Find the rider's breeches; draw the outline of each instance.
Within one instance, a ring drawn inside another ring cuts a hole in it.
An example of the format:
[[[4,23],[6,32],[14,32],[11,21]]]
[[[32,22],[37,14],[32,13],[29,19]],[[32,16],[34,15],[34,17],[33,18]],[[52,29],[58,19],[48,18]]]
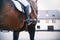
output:
[[[28,19],[30,14],[29,10],[29,6],[27,6],[26,8],[25,6],[25,11],[26,19]]]

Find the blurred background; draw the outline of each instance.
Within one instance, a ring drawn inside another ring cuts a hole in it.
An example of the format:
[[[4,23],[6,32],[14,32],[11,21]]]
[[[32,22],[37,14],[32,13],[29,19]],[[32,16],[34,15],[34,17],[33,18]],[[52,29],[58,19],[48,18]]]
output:
[[[35,27],[36,30],[35,35],[35,40],[60,40],[60,0],[39,0],[37,1],[38,9],[38,21]],[[13,31],[8,31],[10,32],[6,31],[2,31],[2,33],[0,30],[0,40],[13,40]],[[25,31],[21,31],[23,32],[21,32],[20,31],[19,40],[29,40],[29,33]],[[25,36],[25,37],[24,38],[24,36]]]

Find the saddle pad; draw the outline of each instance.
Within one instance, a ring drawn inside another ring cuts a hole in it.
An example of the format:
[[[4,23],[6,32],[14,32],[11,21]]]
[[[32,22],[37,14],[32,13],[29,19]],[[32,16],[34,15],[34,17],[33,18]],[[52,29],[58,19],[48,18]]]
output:
[[[12,1],[17,9],[22,12],[24,12],[24,9],[23,11],[22,6],[18,1],[12,0]]]
[[[24,12],[24,8],[23,10],[24,7],[17,1],[13,0],[12,1],[17,9],[22,12]],[[28,4],[29,6],[29,15],[31,12],[31,7],[29,3],[28,2],[24,2],[27,4],[22,4],[26,7]]]

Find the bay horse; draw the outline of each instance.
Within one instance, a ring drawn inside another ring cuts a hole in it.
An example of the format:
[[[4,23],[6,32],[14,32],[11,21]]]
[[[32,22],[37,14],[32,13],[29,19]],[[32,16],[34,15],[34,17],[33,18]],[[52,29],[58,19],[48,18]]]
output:
[[[18,40],[19,34],[20,31],[27,30],[29,32],[30,36],[30,40],[34,40],[35,30],[35,26],[37,22],[37,21],[33,21],[31,25],[27,25],[25,21],[25,14],[22,12],[17,10],[15,6],[14,5],[11,0],[0,0],[0,30],[8,30],[13,31],[13,40]],[[30,14],[30,18],[32,19],[36,19],[37,20],[37,9],[33,9],[33,6],[31,4],[32,8],[32,12]],[[34,6],[36,6],[35,4]],[[35,1],[35,3],[36,3],[36,2]],[[35,11],[34,12],[34,10],[35,10]]]

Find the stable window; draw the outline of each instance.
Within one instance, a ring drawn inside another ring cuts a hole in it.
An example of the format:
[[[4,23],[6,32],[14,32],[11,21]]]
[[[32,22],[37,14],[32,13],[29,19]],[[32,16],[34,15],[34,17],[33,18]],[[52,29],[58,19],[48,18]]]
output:
[[[54,19],[53,18],[52,23],[56,23],[56,20]]]
[[[48,31],[53,31],[54,30],[54,26],[48,26]]]
[[[40,26],[37,26],[37,29],[40,29]]]
[[[40,23],[40,20],[36,21],[39,23]]]

